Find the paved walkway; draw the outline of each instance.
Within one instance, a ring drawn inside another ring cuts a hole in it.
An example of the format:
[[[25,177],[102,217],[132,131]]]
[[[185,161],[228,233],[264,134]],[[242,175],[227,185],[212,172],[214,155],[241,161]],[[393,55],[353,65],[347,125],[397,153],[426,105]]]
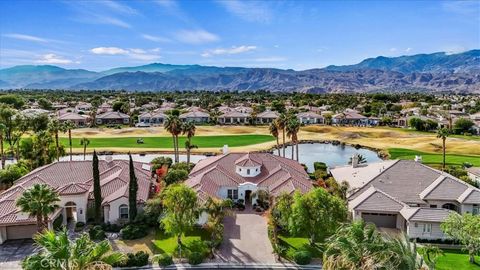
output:
[[[250,263],[261,263],[268,264],[276,262],[271,244],[267,234],[267,220],[258,213],[251,210],[246,210],[244,211],[235,211],[236,215],[232,217],[226,217],[224,221],[225,228],[224,231],[224,238],[218,256],[220,261],[227,262]]]
[[[20,261],[24,259],[26,256],[31,255],[34,251],[33,240],[29,239],[24,239],[22,240],[9,240],[4,243],[0,245],[0,269],[20,269]]]

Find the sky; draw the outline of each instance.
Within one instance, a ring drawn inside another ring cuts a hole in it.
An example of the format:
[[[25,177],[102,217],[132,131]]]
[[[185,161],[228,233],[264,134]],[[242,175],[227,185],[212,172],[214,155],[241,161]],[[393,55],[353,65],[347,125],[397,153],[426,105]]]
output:
[[[366,58],[380,56],[395,56],[439,52],[457,53],[467,50],[480,48],[480,1],[420,1],[416,0],[396,1],[345,1],[337,0],[273,1],[234,0],[220,1],[131,0],[127,1],[87,0],[80,1],[64,0],[55,1],[43,0],[1,0],[0,5],[0,68],[29,64],[36,65],[50,64],[73,69],[80,68],[99,71],[122,66],[134,66],[157,62],[173,64],[193,64],[223,66],[268,67],[299,70],[336,65],[356,64]]]

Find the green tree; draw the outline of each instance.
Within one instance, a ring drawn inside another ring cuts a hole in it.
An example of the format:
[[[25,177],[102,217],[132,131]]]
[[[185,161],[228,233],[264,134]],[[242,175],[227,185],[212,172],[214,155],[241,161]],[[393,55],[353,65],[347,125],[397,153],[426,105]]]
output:
[[[287,136],[291,139],[292,143],[292,154],[291,159],[293,160],[297,160],[297,162],[299,157],[298,148],[298,133],[300,129],[300,123],[297,119],[296,117],[292,117],[287,123],[286,129],[287,133]],[[294,156],[294,148],[296,153],[295,159]]]
[[[74,129],[75,129],[75,124],[71,121],[65,121],[62,126],[62,131],[65,132],[63,133],[68,132],[69,145],[69,149],[70,161],[72,161],[72,141],[71,130]]]
[[[273,121],[269,126],[269,131],[271,135],[275,137],[276,141],[276,144],[279,157],[281,154],[280,155],[279,138],[279,129],[276,121]]]
[[[166,185],[170,185],[172,184],[179,183],[187,179],[188,179],[188,171],[183,169],[169,169],[168,173],[167,174],[164,179]]]
[[[178,115],[174,114],[169,114],[171,115],[168,115],[164,123],[164,126],[167,131],[172,135],[174,151],[174,158],[175,162],[179,162],[179,155],[178,140],[178,136],[182,131],[182,123]]]
[[[16,205],[20,208],[21,212],[27,213],[32,216],[35,216],[37,220],[38,233],[48,228],[48,215],[54,212],[57,207],[56,202],[60,201],[58,194],[50,187],[44,184],[34,184],[31,188],[27,189],[16,201]]]
[[[18,162],[15,164],[11,164],[6,166],[4,169],[0,170],[0,183],[5,184],[10,186],[11,185],[18,179],[27,174],[29,171],[26,165],[22,162]]]
[[[4,136],[5,141],[9,144],[9,150],[13,155],[15,152],[16,159],[19,160],[19,145],[22,135],[29,129],[27,121],[21,114],[19,114],[17,110],[13,109],[3,104],[0,108],[0,123],[3,123],[5,125]],[[15,146],[17,146],[17,151],[15,151]]]
[[[25,258],[22,262],[22,268],[26,270],[73,270],[96,269],[107,269],[114,265],[126,262],[127,258],[123,253],[113,251],[110,243],[106,240],[96,243],[91,240],[87,234],[83,234],[78,238],[74,240],[69,240],[67,229],[65,229],[57,233],[53,231],[49,230],[35,236],[34,239],[36,245],[39,249],[38,252]]]
[[[179,255],[181,258],[182,246],[182,235],[193,227],[198,217],[197,195],[195,191],[188,187],[182,184],[175,184],[167,187],[162,196],[162,201],[165,212],[164,216],[161,221],[166,232],[175,235],[177,238],[177,242],[179,249]]]
[[[386,245],[381,235],[376,230],[374,224],[368,224],[361,220],[340,227],[335,234],[326,241],[326,247],[323,256],[323,266],[325,270],[338,270],[361,269],[369,270],[378,269],[391,269],[386,267],[391,257],[386,254]]]
[[[437,130],[437,138],[441,138],[442,140],[442,151],[443,155],[442,170],[445,170],[446,162],[446,138],[450,135],[450,131],[446,128],[441,128]]]
[[[131,155],[129,152],[129,173],[130,177],[129,184],[129,218],[130,222],[134,221],[137,215],[137,200],[138,184],[137,179],[135,173],[135,169],[133,160]]]
[[[101,217],[102,205],[101,207],[102,199],[100,180],[99,163],[99,162],[97,154],[95,150],[94,150],[92,163],[93,171],[93,184],[94,206],[94,219],[96,224],[100,224],[101,222]]]
[[[0,160],[1,158],[0,165],[1,165],[0,169],[4,169],[5,167],[5,162],[4,145],[4,135],[6,128],[5,124],[1,123],[0,124]]]
[[[461,134],[466,133],[471,131],[471,129],[475,124],[472,120],[465,118],[461,118],[457,120],[456,120],[453,128],[455,133],[457,134]]]
[[[386,269],[408,270],[417,269],[421,269],[423,262],[417,252],[416,244],[411,242],[406,234],[402,237],[396,237],[391,239],[387,239],[386,244],[386,250],[391,254],[391,258],[388,263],[390,266]]]
[[[86,160],[86,150],[89,144],[90,144],[90,140],[89,139],[84,137],[84,139],[83,137],[80,141],[80,145],[82,145],[84,149],[83,148],[84,160]]]
[[[223,200],[216,199],[211,197],[209,197],[206,201],[204,205],[204,209],[208,215],[208,220],[206,225],[208,231],[210,231],[211,236],[211,240],[215,245],[211,245],[212,249],[216,246],[220,245],[222,241],[224,228],[223,221],[224,217],[234,213],[230,210],[233,206],[233,201],[229,199]],[[212,255],[213,255],[213,250],[211,251]]]
[[[0,95],[0,103],[7,104],[5,105],[10,105],[14,108],[17,109],[21,109],[24,105],[25,103],[23,99],[18,95],[10,94],[6,94],[8,95]]]
[[[421,249],[421,253],[425,260],[430,270],[435,270],[436,265],[437,261],[440,256],[444,256],[444,253],[439,247],[428,244]]]
[[[455,212],[450,214],[444,222],[440,226],[442,230],[446,235],[455,239],[459,241],[463,246],[464,244],[464,249],[468,251],[470,263],[475,263],[475,257],[480,251],[480,215],[474,215],[467,213],[461,215]]]
[[[286,144],[285,146],[286,132],[286,127],[288,120],[288,119],[287,115],[282,113],[275,121],[277,126],[279,130],[282,130],[282,135],[283,139],[282,144],[283,142],[282,149],[282,153],[283,155],[281,156],[285,157],[285,152]]]
[[[37,102],[40,108],[46,110],[51,110],[52,108],[52,103],[48,100],[45,98],[40,98]]]
[[[62,126],[60,122],[56,119],[54,119],[50,121],[48,125],[48,130],[53,136],[54,134],[56,149],[56,158],[58,162],[59,160],[60,155],[59,136],[59,132],[63,131],[62,130]]]
[[[333,233],[340,223],[346,220],[347,214],[347,210],[345,204],[340,198],[331,195],[325,190],[320,188],[316,188],[303,195],[297,192],[294,196],[294,201],[292,205],[292,217],[290,220],[290,231],[294,234],[300,234],[304,233],[308,235],[310,244],[314,245],[316,241],[321,241]]]
[[[185,146],[187,154],[187,163],[190,163],[190,157],[191,149],[197,148],[197,146],[192,144],[191,140],[195,135],[196,128],[194,123],[192,122],[187,122],[182,125],[182,134],[186,135],[187,139],[185,143]]]

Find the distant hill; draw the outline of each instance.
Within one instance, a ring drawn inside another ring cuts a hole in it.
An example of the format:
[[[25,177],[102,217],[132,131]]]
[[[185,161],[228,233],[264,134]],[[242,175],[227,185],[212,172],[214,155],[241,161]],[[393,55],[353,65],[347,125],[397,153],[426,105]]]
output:
[[[456,54],[437,53],[395,57],[379,57],[367,59],[355,65],[339,66],[329,66],[325,68],[299,71],[267,68],[221,67],[193,65],[175,65],[156,63],[141,66],[116,68],[100,72],[95,72],[79,69],[75,70],[65,69],[54,66],[19,66],[0,70],[0,88],[65,89],[107,90],[124,89],[134,91],[214,90],[236,91],[248,91],[265,90],[281,92],[306,92],[313,93],[336,92],[408,91],[450,91],[470,93],[480,93],[480,50],[473,50]]]

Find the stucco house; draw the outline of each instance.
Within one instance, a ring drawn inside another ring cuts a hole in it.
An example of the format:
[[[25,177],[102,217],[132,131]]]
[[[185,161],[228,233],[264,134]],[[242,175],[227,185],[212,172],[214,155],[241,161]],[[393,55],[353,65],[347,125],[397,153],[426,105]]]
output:
[[[303,112],[297,114],[297,118],[298,118],[300,123],[303,124],[307,125],[308,124],[324,124],[324,117],[316,113],[312,112]]]
[[[368,117],[365,116],[358,113],[357,111],[348,109],[343,112],[337,114],[332,117],[332,123],[336,125],[342,125],[361,126],[367,126],[368,124]]]
[[[70,112],[63,114],[58,117],[59,122],[63,123],[66,122],[70,121],[71,122],[77,127],[84,127],[87,125],[89,118],[88,116],[78,114],[78,113],[73,112]]]
[[[229,198],[235,201],[242,199],[246,205],[251,205],[255,204],[257,199],[255,194],[259,190],[263,190],[268,191],[270,195],[277,196],[283,193],[291,194],[297,191],[304,193],[313,188],[311,181],[302,165],[295,161],[270,154],[271,153],[227,153],[199,161],[190,173],[189,177],[185,184],[194,189],[203,200],[209,197],[224,199]]]
[[[12,187],[0,194],[0,244],[9,239],[18,239],[31,238],[37,229],[36,218],[30,216],[26,213],[20,212],[16,205],[16,200],[26,190],[35,184],[47,184],[58,192],[60,199],[57,210],[49,216],[48,228],[53,228],[53,222],[57,219],[61,219],[63,224],[70,222],[86,222],[89,218],[93,204],[93,172],[92,161],[59,161],[36,169],[16,181]],[[103,218],[104,222],[117,223],[128,219],[128,212],[129,160],[99,160],[100,181],[102,196]],[[151,191],[152,182],[149,165],[142,163],[134,162],[135,172],[138,184],[137,201],[140,211],[148,198]]]
[[[97,124],[101,125],[102,124],[129,124],[130,122],[130,118],[131,117],[126,114],[116,111],[109,111],[111,112],[107,112],[97,115],[95,120]]]
[[[211,116],[207,113],[200,111],[192,111],[180,115],[179,117],[182,121],[187,122],[202,123],[206,123],[209,121],[210,117]]]
[[[334,178],[339,182],[346,181],[350,184],[350,190],[348,196],[348,207],[354,219],[361,219],[373,223],[378,227],[394,229],[406,232],[410,238],[431,239],[441,239],[446,237],[440,229],[440,225],[451,212],[480,214],[480,190],[451,175],[424,165],[419,162],[411,160],[390,160],[387,161],[369,164],[356,164],[334,168],[330,170]]]
[[[163,125],[164,122],[167,116],[164,113],[160,112],[146,112],[140,115],[139,116],[139,123],[141,123],[153,125]]]
[[[480,167],[472,167],[465,169],[467,170],[467,174],[469,177],[471,179],[479,184],[480,184]]]
[[[271,123],[276,119],[279,117],[279,113],[275,111],[272,111],[269,110],[262,112],[257,115],[257,123],[260,124],[267,124]]]
[[[230,111],[232,112],[227,112],[218,117],[218,120],[220,124],[247,124],[250,117],[250,114],[237,111]]]

